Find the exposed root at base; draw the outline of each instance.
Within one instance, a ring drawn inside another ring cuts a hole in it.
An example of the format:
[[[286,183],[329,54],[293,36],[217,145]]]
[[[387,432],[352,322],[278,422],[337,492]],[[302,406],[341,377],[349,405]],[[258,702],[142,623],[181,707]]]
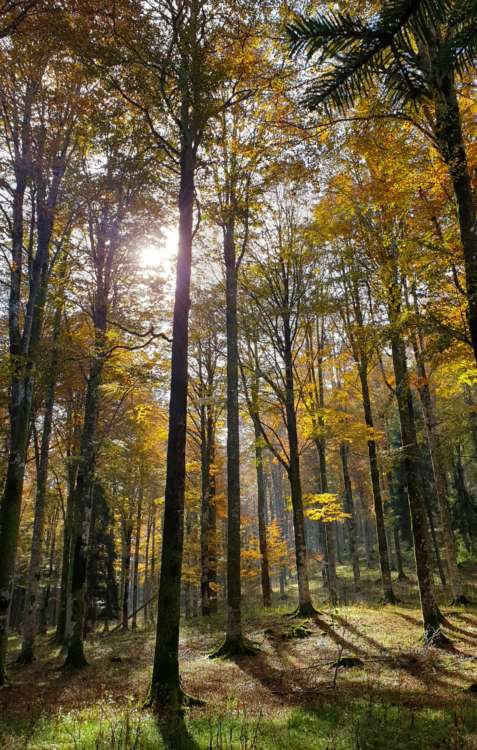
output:
[[[423,639],[425,647],[431,647],[449,650],[453,649],[453,643],[451,639],[443,633],[440,627],[434,627],[428,626],[425,632]]]
[[[310,603],[304,605],[298,606],[295,610],[290,613],[283,615],[288,618],[302,618],[300,619],[314,618],[320,615],[320,612]]]
[[[226,637],[224,643],[219,646],[219,647],[209,654],[209,659],[222,658],[228,658],[232,659],[236,657],[249,656],[256,655],[260,650],[255,644],[241,636],[234,638],[230,638]]]
[[[182,715],[184,708],[191,707],[205,707],[206,701],[190,695],[181,689],[173,689],[169,686],[158,687],[155,691],[151,690],[148,696],[142,705],[144,709],[152,709],[157,713],[162,713]]]
[[[462,595],[458,597],[454,599],[453,599],[450,606],[460,606],[458,605],[466,606],[472,604],[471,600],[469,600],[467,596],[463,595]]]

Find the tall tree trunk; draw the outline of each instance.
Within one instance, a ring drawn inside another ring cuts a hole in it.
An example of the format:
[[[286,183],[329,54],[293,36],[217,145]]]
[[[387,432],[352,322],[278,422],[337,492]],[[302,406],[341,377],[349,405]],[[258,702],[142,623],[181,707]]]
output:
[[[42,332],[44,307],[49,273],[49,247],[52,230],[56,194],[52,194],[52,202],[46,207],[38,206],[37,231],[37,251],[32,263],[29,281],[29,295],[26,307],[22,333],[20,333],[21,285],[21,255],[23,251],[23,202],[24,190],[19,192],[18,187],[14,197],[12,272],[9,307],[10,354],[13,365],[10,386],[9,412],[10,416],[10,440],[5,481],[0,507],[0,547],[2,554],[0,561],[0,686],[6,682],[6,665],[8,614],[11,586],[14,575],[26,457],[29,435],[35,365]],[[17,269],[15,257],[19,251],[20,255]],[[61,178],[61,169],[58,176],[58,185]]]
[[[149,566],[151,533],[152,522],[151,505],[149,505],[148,511],[146,533],[145,563],[144,584],[144,604],[143,611],[144,627],[147,627],[149,619],[149,607],[148,602],[151,597],[150,576]]]
[[[345,442],[340,443],[340,454],[342,467],[344,490],[344,510],[349,516],[347,523],[349,538],[349,546],[353,572],[353,578],[355,589],[359,586],[360,576],[359,554],[356,535],[356,522],[351,481],[349,473],[348,459],[349,451],[349,445]]]
[[[97,450],[97,423],[99,410],[100,390],[103,368],[103,360],[99,353],[103,346],[103,330],[96,343],[97,354],[91,364],[86,393],[83,429],[81,437],[76,483],[72,499],[73,505],[72,530],[70,540],[70,572],[68,584],[69,596],[67,611],[67,649],[65,666],[69,668],[80,668],[87,664],[84,653],[85,595],[88,551],[93,503],[94,476]]]
[[[266,511],[266,490],[263,460],[263,449],[261,445],[262,436],[261,435],[260,425],[254,419],[255,445],[255,455],[257,482],[257,496],[259,539],[261,574],[262,599],[264,607],[270,607],[272,594],[270,578],[268,554],[267,534]]]
[[[121,617],[122,629],[128,630],[129,608],[130,578],[131,558],[132,523],[132,521],[128,516],[123,519],[123,576],[122,589],[121,612]]]
[[[477,361],[477,221],[473,190],[462,129],[458,100],[453,72],[450,70],[443,72],[439,52],[439,41],[436,47],[431,46],[431,60],[435,116],[435,135],[440,152],[449,170],[457,203],[460,234],[464,258],[465,276],[468,305],[468,320],[474,356]]]
[[[389,564],[388,551],[385,527],[384,512],[381,490],[377,449],[376,441],[371,438],[367,442],[375,515],[379,558],[384,599],[386,603],[394,604],[396,600],[392,586]],[[372,431],[374,425],[368,381],[368,367],[366,358],[362,357],[359,363],[359,373],[366,426]]]
[[[37,603],[43,551],[42,547],[47,486],[50,442],[52,427],[59,354],[58,343],[60,333],[63,304],[61,300],[55,312],[53,323],[52,348],[47,376],[47,381],[43,427],[36,487],[35,507],[28,577],[26,591],[22,646],[18,661],[25,664],[33,662],[34,657],[34,647],[37,624]]]
[[[57,530],[58,510],[56,508],[51,522],[50,535],[51,540],[49,545],[50,551],[49,556],[48,569],[46,577],[46,584],[42,600],[39,605],[38,612],[38,633],[44,634],[47,630],[48,622],[48,615],[51,591],[51,587],[53,576],[53,572],[55,564]]]
[[[66,506],[64,517],[63,536],[62,562],[60,584],[60,597],[58,609],[58,615],[56,631],[54,640],[57,645],[62,646],[66,646],[67,626],[68,596],[68,583],[70,566],[71,535],[73,519],[73,493],[76,482],[77,462],[72,460],[72,456],[69,454],[69,462],[67,470],[68,483]],[[73,438],[73,454],[76,442]]]
[[[416,566],[425,636],[426,639],[437,639],[443,618],[436,601],[432,572],[425,504],[423,496],[414,414],[407,367],[405,345],[401,335],[396,329],[396,322],[398,318],[393,316],[391,320],[394,327],[391,340],[393,364],[396,383],[396,396],[400,420],[401,434],[401,442],[407,481],[409,505],[410,509]],[[392,293],[400,295],[400,290],[394,289]]]
[[[138,499],[135,536],[134,563],[133,588],[133,599],[132,604],[133,608],[132,627],[134,631],[137,627],[137,618],[136,614],[138,605],[139,572],[140,543],[141,537],[142,506],[143,494],[143,482],[142,473],[141,471]]]
[[[216,581],[217,577],[216,564],[216,542],[215,471],[213,466],[215,459],[215,424],[210,404],[201,406],[201,476],[202,488],[201,511],[201,533],[200,537],[201,551],[201,607],[202,615],[207,616],[217,612],[217,600]]]
[[[326,458],[326,440],[324,434],[324,420],[322,412],[324,408],[324,386],[322,360],[322,354],[320,350],[317,360],[318,378],[318,386],[317,391],[318,401],[317,405],[320,411],[317,421],[318,427],[320,431],[320,436],[315,439],[315,444],[318,451],[321,492],[328,493],[328,482]],[[325,577],[327,585],[331,605],[336,606],[338,599],[338,589],[336,569],[336,552],[335,529],[333,523],[324,523],[323,535],[324,541]],[[318,338],[318,345],[322,350],[323,342],[320,340],[318,324],[317,322]]]
[[[463,592],[463,585],[457,563],[457,555],[455,542],[447,496],[447,484],[446,475],[443,464],[443,457],[436,415],[425,364],[423,350],[422,336],[412,335],[411,340],[417,367],[418,378],[418,391],[423,410],[426,429],[426,433],[431,460],[444,549],[446,566],[447,580],[454,604],[467,602]],[[414,293],[414,308],[419,321],[419,312],[417,300]]]
[[[185,698],[180,683],[178,651],[179,639],[181,581],[184,535],[185,470],[187,426],[188,340],[193,229],[195,151],[188,129],[184,127],[181,142],[181,169],[179,199],[179,248],[177,261],[176,284],[173,320],[168,440],[163,535],[154,661],[149,697],[150,705],[166,705],[172,708],[180,705]],[[184,94],[182,105],[182,122],[188,122],[189,98]]]
[[[299,600],[297,613],[305,617],[317,614],[312,602],[309,586],[307,553],[302,490],[300,471],[300,463],[293,372],[293,361],[292,342],[289,318],[285,314],[284,319],[284,353],[285,375],[286,416],[289,450],[289,458],[288,475],[290,483],[294,533],[295,539],[295,549]]]
[[[374,429],[374,423],[368,379],[369,365],[365,326],[361,301],[361,289],[356,274],[352,268],[350,275],[352,279],[350,292],[358,334],[354,335],[349,319],[348,324],[354,358],[357,365],[360,383],[365,421],[367,428],[371,433]],[[384,602],[392,604],[396,602],[391,580],[389,565],[388,547],[385,528],[384,511],[379,471],[378,454],[376,441],[370,436],[367,441],[369,464],[374,506],[379,558]]]
[[[393,524],[393,535],[395,548],[397,568],[398,574],[398,581],[404,581],[408,579],[404,571],[402,553],[400,541],[400,537],[398,525],[395,521]]]
[[[244,642],[241,620],[241,527],[240,466],[238,377],[239,364],[238,357],[237,286],[237,263],[235,241],[235,196],[231,196],[230,216],[223,228],[224,241],[223,246],[226,282],[226,327],[227,349],[227,621],[225,642],[214,652],[213,656],[231,656],[254,651]]]

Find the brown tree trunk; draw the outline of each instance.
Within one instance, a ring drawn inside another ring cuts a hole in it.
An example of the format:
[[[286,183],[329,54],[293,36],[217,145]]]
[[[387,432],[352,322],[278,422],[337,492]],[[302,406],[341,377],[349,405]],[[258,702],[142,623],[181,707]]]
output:
[[[351,481],[349,473],[348,459],[349,449],[348,443],[342,442],[340,445],[340,454],[342,467],[344,490],[344,510],[349,516],[347,523],[349,539],[349,546],[353,572],[353,578],[355,589],[359,586],[360,576],[359,554],[356,535],[356,522]]]
[[[396,383],[396,396],[400,420],[402,448],[407,481],[409,504],[410,509],[416,566],[425,636],[426,640],[438,638],[443,618],[436,601],[432,572],[425,504],[423,496],[414,414],[407,367],[405,345],[401,335],[396,329],[397,316],[392,315],[391,320],[394,327],[391,340],[393,364]],[[394,288],[393,295],[400,295],[400,291]],[[392,314],[399,305],[395,300]]]
[[[52,348],[47,377],[47,384],[43,425],[36,489],[34,521],[32,535],[29,571],[26,592],[22,645],[18,661],[25,664],[33,662],[34,657],[34,647],[37,624],[37,603],[43,551],[42,547],[48,472],[50,441],[52,427],[59,354],[58,347],[58,341],[60,333],[63,304],[62,299],[56,309],[53,322]]]
[[[189,322],[193,227],[195,152],[190,133],[185,126],[189,119],[189,97],[184,93],[182,104],[183,129],[181,147],[179,206],[179,249],[177,261],[176,284],[173,320],[168,442],[162,550],[154,661],[149,697],[151,705],[164,705],[176,709],[185,699],[180,683],[178,651],[179,639],[181,580],[183,553],[187,418],[188,354]]]
[[[255,456],[257,480],[257,499],[260,555],[262,599],[264,607],[270,607],[272,594],[270,578],[268,555],[267,533],[266,512],[266,491],[263,460],[263,450],[261,444],[262,439],[260,425],[254,419],[255,443]]]
[[[123,540],[123,554],[122,589],[121,612],[121,623],[124,630],[128,630],[129,608],[130,574],[131,560],[132,521],[128,518],[124,517],[122,526]]]
[[[141,538],[142,505],[143,495],[143,481],[141,475],[138,497],[135,536],[134,561],[133,586],[133,599],[132,604],[133,608],[132,627],[134,631],[137,627],[137,620],[136,613],[138,605],[139,573],[140,542]]]
[[[434,404],[429,384],[423,352],[423,345],[421,336],[412,335],[411,340],[417,367],[418,378],[418,391],[423,410],[428,444],[432,465],[444,549],[446,566],[447,580],[451,593],[453,604],[463,603],[467,601],[463,591],[463,586],[457,563],[457,555],[455,542],[447,496],[447,484],[446,475],[443,465],[443,456]],[[414,296],[414,306],[417,316],[419,316],[418,303]]]

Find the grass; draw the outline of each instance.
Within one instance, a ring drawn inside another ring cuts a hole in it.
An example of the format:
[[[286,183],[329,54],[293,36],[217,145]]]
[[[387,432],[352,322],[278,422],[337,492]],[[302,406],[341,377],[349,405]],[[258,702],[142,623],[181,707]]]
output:
[[[11,666],[12,687],[0,692],[0,748],[7,750],[149,750],[170,747],[192,750],[386,750],[477,750],[477,694],[465,691],[477,678],[477,611],[471,607],[446,609],[454,649],[445,652],[422,647],[420,617],[413,584],[399,586],[400,606],[383,606],[373,597],[375,570],[363,585],[372,588],[368,603],[354,602],[331,610],[322,601],[317,619],[303,623],[310,632],[306,638],[275,638],[291,625],[282,616],[293,608],[293,596],[265,613],[254,596],[245,600],[246,637],[260,644],[260,654],[231,661],[210,661],[207,656],[223,635],[222,617],[184,622],[181,644],[181,666],[185,690],[207,701],[205,708],[189,710],[184,720],[161,721],[140,707],[148,687],[154,647],[153,630],[98,636],[88,641],[87,654],[91,665],[77,674],[66,674],[60,669],[61,657],[46,638],[41,641],[37,662],[27,667]],[[332,666],[342,657],[358,657],[363,665],[348,669]],[[19,643],[12,637],[12,658]]]

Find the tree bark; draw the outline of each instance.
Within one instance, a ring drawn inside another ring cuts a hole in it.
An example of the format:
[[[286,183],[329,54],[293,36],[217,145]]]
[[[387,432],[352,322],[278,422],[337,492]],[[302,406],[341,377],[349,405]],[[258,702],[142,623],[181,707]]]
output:
[[[270,578],[268,554],[266,514],[266,491],[263,461],[263,449],[261,445],[262,436],[261,435],[260,425],[254,419],[255,445],[255,455],[257,482],[257,499],[260,555],[261,577],[262,599],[264,607],[270,607],[272,594]]]
[[[356,522],[351,481],[349,473],[348,459],[349,447],[347,443],[342,442],[340,446],[340,453],[342,468],[344,488],[344,510],[349,516],[347,523],[349,538],[349,546],[353,572],[354,589],[358,587],[360,579],[359,553],[356,535]]]
[[[141,537],[142,506],[143,494],[143,482],[142,473],[141,471],[138,499],[136,519],[135,539],[134,560],[133,589],[133,599],[132,604],[134,613],[136,612],[138,605],[139,572],[140,543]],[[137,621],[136,614],[133,614],[132,623],[132,628],[134,631],[137,627]]]
[[[408,495],[412,526],[416,566],[425,636],[427,640],[435,638],[439,631],[443,618],[436,601],[432,572],[425,504],[422,492],[422,480],[420,474],[418,449],[411,392],[407,368],[405,345],[401,335],[395,328],[397,317],[392,317],[391,321],[394,326],[391,340],[393,364],[396,383],[396,396],[400,420],[401,434],[401,442],[407,479]],[[395,294],[401,293],[394,289]]]
[[[183,701],[184,696],[181,690],[178,659],[181,585],[184,533],[185,470],[187,426],[188,344],[193,227],[195,152],[188,130],[182,126],[179,203],[179,248],[177,261],[176,284],[173,320],[168,438],[163,536],[154,661],[149,700],[152,705],[161,704],[177,708]],[[189,101],[185,93],[182,103],[182,118],[184,123],[188,122]]]
[[[293,361],[292,342],[289,317],[284,314],[284,353],[285,375],[286,416],[289,450],[289,460],[288,475],[290,483],[294,533],[295,539],[295,550],[299,598],[298,613],[305,617],[315,614],[316,610],[313,606],[309,587],[307,553],[302,490],[300,471],[300,463],[295,398],[293,372]]]
[[[477,219],[471,177],[468,164],[454,75],[450,68],[441,65],[438,50],[434,49],[434,54],[431,62],[435,115],[435,134],[440,152],[449,170],[457,203],[460,234],[464,258],[465,276],[468,305],[468,318],[471,339],[474,356],[477,362]]]
[[[411,338],[417,368],[418,378],[418,391],[423,410],[426,432],[434,479],[445,556],[447,579],[453,602],[457,604],[465,602],[462,582],[457,563],[457,554],[449,506],[447,498],[447,484],[446,475],[443,465],[443,456],[435,410],[424,359],[422,339],[414,334]],[[417,316],[419,316],[418,303],[414,296],[414,305]]]
[[[63,303],[61,300],[55,312],[53,323],[52,344],[52,350],[48,369],[44,415],[39,465],[37,476],[34,519],[30,555],[30,560],[26,592],[22,645],[18,661],[25,664],[30,663],[34,660],[34,648],[37,625],[37,602],[43,552],[42,548],[48,473],[50,441],[53,421],[53,413],[59,357],[58,343],[60,332]]]

